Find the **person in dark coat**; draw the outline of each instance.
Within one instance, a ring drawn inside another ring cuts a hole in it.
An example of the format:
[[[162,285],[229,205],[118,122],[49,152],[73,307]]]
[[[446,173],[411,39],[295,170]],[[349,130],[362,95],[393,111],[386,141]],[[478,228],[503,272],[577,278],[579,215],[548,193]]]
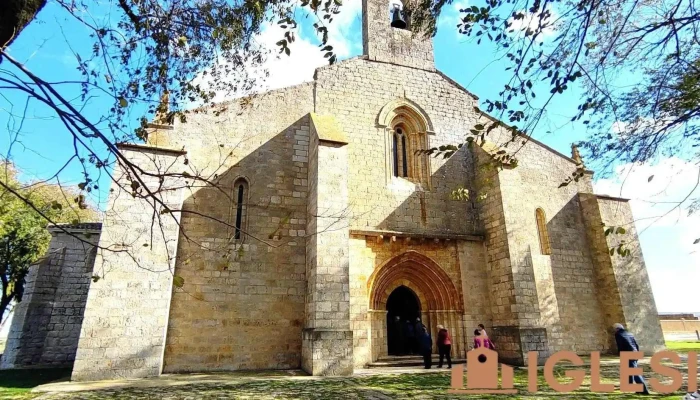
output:
[[[452,364],[451,361],[451,338],[446,328],[441,325],[437,325],[438,331],[439,329],[436,342],[438,348],[439,356],[439,363],[438,368],[442,368],[443,360],[446,356],[448,367],[449,370]]]
[[[414,331],[416,335],[416,340],[414,343],[414,352],[421,354],[421,346],[419,342],[419,338],[425,327],[426,326],[422,323],[420,318],[416,318],[416,320],[414,324]]]
[[[616,343],[619,352],[628,352],[641,351],[633,335],[625,329],[623,325],[616,323],[614,326]],[[649,392],[642,375],[629,376],[629,383],[638,383],[643,385],[643,390],[640,394],[648,395]],[[629,368],[635,368],[638,366],[638,360],[629,360]]]
[[[431,369],[432,365],[432,339],[426,328],[422,327],[421,333],[418,337],[420,348],[420,353],[423,357],[425,369]]]
[[[403,325],[402,327],[400,316],[395,316],[392,321],[390,321],[388,334],[389,338],[389,354],[395,355],[399,355],[403,354]]]
[[[405,320],[404,329],[403,328],[404,336],[404,354],[413,354],[415,346],[416,339],[416,335],[414,330],[414,326],[409,320]]]

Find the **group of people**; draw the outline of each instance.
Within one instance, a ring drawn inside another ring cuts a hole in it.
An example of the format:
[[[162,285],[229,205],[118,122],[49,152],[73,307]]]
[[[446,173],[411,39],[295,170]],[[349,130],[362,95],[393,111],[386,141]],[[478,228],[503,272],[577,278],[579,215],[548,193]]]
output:
[[[420,318],[416,318],[415,321],[408,320],[402,321],[399,316],[395,316],[389,327],[389,336],[394,339],[389,341],[390,346],[389,353],[395,355],[407,355],[418,354],[423,357],[425,369],[430,369],[432,366],[432,349],[433,347],[432,338],[427,328],[422,322]],[[452,364],[450,355],[452,340],[447,330],[444,326],[438,324],[438,334],[436,343],[440,357],[438,368],[442,368],[443,362],[446,358],[449,369]]]
[[[426,326],[422,323],[420,318],[416,318],[415,322],[408,320],[402,322],[400,316],[395,316],[389,328],[389,335],[394,339],[390,341],[389,354],[401,355],[420,354],[423,358],[425,369],[432,369],[432,360],[433,340]],[[442,368],[444,360],[446,361],[448,369],[452,367],[451,353],[452,341],[451,335],[443,325],[437,325],[438,332],[436,342],[439,358],[438,368]],[[496,348],[488,337],[483,324],[479,324],[477,329],[474,332],[474,348],[485,347],[491,349]]]

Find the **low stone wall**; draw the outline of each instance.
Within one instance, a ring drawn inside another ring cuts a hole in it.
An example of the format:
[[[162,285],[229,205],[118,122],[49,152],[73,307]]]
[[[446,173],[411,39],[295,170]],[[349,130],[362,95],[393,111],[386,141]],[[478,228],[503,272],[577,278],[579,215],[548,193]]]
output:
[[[700,320],[661,320],[660,322],[664,334],[675,332],[691,332],[700,331]]]

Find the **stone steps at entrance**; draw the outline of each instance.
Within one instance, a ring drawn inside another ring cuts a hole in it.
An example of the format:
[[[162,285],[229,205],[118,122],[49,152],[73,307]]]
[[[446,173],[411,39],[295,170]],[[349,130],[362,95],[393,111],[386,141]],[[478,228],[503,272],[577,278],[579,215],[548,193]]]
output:
[[[408,356],[396,356],[380,357],[377,361],[367,364],[367,368],[403,367],[420,366],[424,365],[422,356],[410,355]],[[452,364],[462,364],[467,361],[463,358],[452,358]],[[439,360],[439,355],[434,354],[432,355],[433,367],[436,367]],[[446,362],[443,363],[443,368],[446,368]]]

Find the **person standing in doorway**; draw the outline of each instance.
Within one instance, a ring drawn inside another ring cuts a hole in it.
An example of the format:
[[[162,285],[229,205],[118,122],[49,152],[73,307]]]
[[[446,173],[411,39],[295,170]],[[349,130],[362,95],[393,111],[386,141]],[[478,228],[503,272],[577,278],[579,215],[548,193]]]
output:
[[[438,368],[442,368],[443,360],[446,356],[448,367],[449,370],[452,366],[451,359],[451,338],[447,329],[443,325],[438,325],[437,345],[439,354],[439,363]]]
[[[413,354],[415,346],[416,338],[416,333],[414,330],[414,325],[407,319],[405,322],[403,332],[404,330],[404,354]]]
[[[400,316],[394,316],[389,323],[388,338],[389,349],[388,350],[390,355],[401,355],[403,350],[403,343],[402,339],[403,335],[403,328],[401,324]]]
[[[485,330],[485,328],[483,324],[479,324],[478,327],[481,332],[481,333],[480,337],[488,339],[488,335]]]
[[[617,346],[619,352],[628,352],[641,351],[633,335],[625,329],[622,324],[616,323],[613,327],[615,334],[615,338]],[[643,391],[637,393],[646,395],[650,394],[642,375],[636,375],[634,376],[629,376],[629,383],[637,383],[643,385]],[[629,368],[635,368],[638,366],[638,360],[629,360]]]
[[[420,353],[423,357],[425,369],[431,369],[432,365],[432,339],[426,328],[423,326],[418,336],[418,340]]]

